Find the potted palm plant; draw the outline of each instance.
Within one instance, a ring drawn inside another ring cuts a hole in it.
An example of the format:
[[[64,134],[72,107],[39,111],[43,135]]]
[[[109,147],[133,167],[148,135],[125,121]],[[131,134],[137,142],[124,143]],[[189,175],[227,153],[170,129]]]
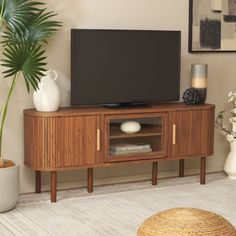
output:
[[[61,23],[52,19],[55,15],[52,11],[48,11],[44,3],[28,0],[0,0],[0,23],[1,39],[0,43],[2,48],[1,53],[1,65],[5,68],[3,72],[2,77],[11,79],[11,84],[4,103],[1,109],[0,120],[0,212],[4,212],[13,208],[17,202],[19,189],[19,165],[15,163],[7,158],[3,158],[2,147],[3,133],[6,120],[10,100],[18,80],[22,78],[24,79],[28,93],[31,87],[36,91],[38,87],[38,83],[46,70],[46,59],[45,52],[43,49],[43,45],[52,34],[59,29]]]

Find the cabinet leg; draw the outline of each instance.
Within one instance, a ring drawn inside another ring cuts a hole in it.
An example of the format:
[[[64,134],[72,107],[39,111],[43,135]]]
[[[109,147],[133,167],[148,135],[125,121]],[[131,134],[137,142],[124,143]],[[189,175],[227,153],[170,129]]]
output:
[[[184,166],[185,162],[184,159],[180,159],[182,160],[179,160],[179,177],[184,177]]]
[[[87,191],[88,193],[92,193],[93,191],[93,168],[88,168],[87,173]]]
[[[152,185],[157,185],[157,181],[158,169],[158,162],[153,162],[152,171]]]
[[[200,184],[203,184],[201,185],[205,184],[206,174],[206,157],[202,157],[201,160],[200,175]]]
[[[41,193],[41,171],[35,171],[35,193]]]
[[[57,172],[55,171],[51,171],[51,202],[56,202],[57,200]]]

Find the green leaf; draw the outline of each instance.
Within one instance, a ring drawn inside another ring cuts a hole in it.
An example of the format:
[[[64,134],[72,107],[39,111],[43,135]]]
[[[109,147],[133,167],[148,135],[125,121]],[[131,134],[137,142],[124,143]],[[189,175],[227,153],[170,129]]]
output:
[[[29,21],[28,30],[26,33],[26,37],[28,41],[34,42],[39,41],[37,42],[44,41],[48,38],[61,27],[61,23],[50,19],[57,15],[52,12],[48,12],[46,11],[47,9],[46,8],[35,14],[33,15]]]
[[[42,42],[45,42],[54,32],[58,30],[62,23],[52,20],[55,15],[53,12],[47,12],[46,8],[41,9],[45,4],[40,2],[28,0],[0,0],[0,31],[3,32],[3,41],[1,41],[3,50],[3,57],[1,65],[5,67],[4,77],[13,77],[12,84],[8,92],[7,99],[3,106],[2,113],[0,119],[0,157],[2,153],[2,142],[3,130],[7,115],[9,103],[11,97],[14,91],[15,86],[20,73],[23,75],[28,92],[31,86],[35,91],[38,87],[38,82],[40,81],[40,77],[44,75],[46,63],[45,51],[42,48]],[[3,24],[6,26],[3,31]]]
[[[224,115],[225,111],[220,111],[217,116],[217,119],[221,119],[221,121],[224,117]]]
[[[29,0],[0,0],[0,12],[2,12],[3,19],[7,22],[7,26],[3,34],[3,42],[2,40],[4,58],[2,60],[2,66],[6,67],[6,70],[4,71],[5,77],[10,77],[20,72],[23,74],[28,92],[31,86],[33,89],[37,89],[39,78],[44,75],[46,63],[45,62],[45,52],[40,45],[48,39],[54,32],[58,30],[62,23],[51,19],[56,15],[51,11],[47,11],[47,8],[40,8],[44,3],[37,2]]]
[[[9,68],[3,72],[4,77],[10,77],[17,74],[22,71],[26,84],[27,89],[29,92],[30,84],[35,91],[38,87],[38,83],[40,80],[40,76],[44,75],[46,63],[45,61],[46,57],[44,56],[45,52],[42,48],[42,46],[38,44],[29,44],[27,42],[19,44],[11,44],[6,46],[3,55],[6,57],[2,61],[2,66]]]
[[[0,0],[0,12],[2,12],[2,20],[4,20],[10,28],[11,28],[18,31],[24,30],[26,28],[29,18],[34,14],[38,12],[40,8],[40,6],[44,5],[44,3],[34,1],[24,0]]]
[[[27,17],[27,22],[25,22],[25,27],[20,29],[16,28],[7,27],[3,34],[3,43],[6,44],[17,43],[21,43],[22,40],[26,41],[29,43],[33,43],[37,42],[39,43],[44,42],[55,32],[63,25],[61,23],[50,19],[57,15],[52,12],[47,12],[47,8],[39,10],[37,12]]]

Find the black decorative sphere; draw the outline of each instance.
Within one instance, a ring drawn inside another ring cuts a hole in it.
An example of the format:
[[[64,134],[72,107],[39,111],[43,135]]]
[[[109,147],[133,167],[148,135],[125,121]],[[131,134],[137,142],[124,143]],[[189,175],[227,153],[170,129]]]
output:
[[[182,97],[185,103],[189,105],[196,105],[201,103],[202,102],[201,95],[197,89],[193,88],[190,88],[188,89],[184,92],[183,97]]]

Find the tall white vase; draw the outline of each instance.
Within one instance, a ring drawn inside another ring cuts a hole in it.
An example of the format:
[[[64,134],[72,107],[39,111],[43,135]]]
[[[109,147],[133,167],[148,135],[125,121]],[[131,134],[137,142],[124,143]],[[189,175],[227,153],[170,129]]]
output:
[[[41,79],[38,85],[39,89],[33,93],[33,100],[36,110],[46,112],[58,111],[60,104],[60,93],[58,88],[55,82],[57,78],[57,74],[54,70],[50,70],[45,73],[45,75]]]
[[[225,163],[224,170],[228,175],[228,177],[231,179],[235,179],[236,181],[236,139],[231,142],[230,143],[230,151],[227,158]]]

